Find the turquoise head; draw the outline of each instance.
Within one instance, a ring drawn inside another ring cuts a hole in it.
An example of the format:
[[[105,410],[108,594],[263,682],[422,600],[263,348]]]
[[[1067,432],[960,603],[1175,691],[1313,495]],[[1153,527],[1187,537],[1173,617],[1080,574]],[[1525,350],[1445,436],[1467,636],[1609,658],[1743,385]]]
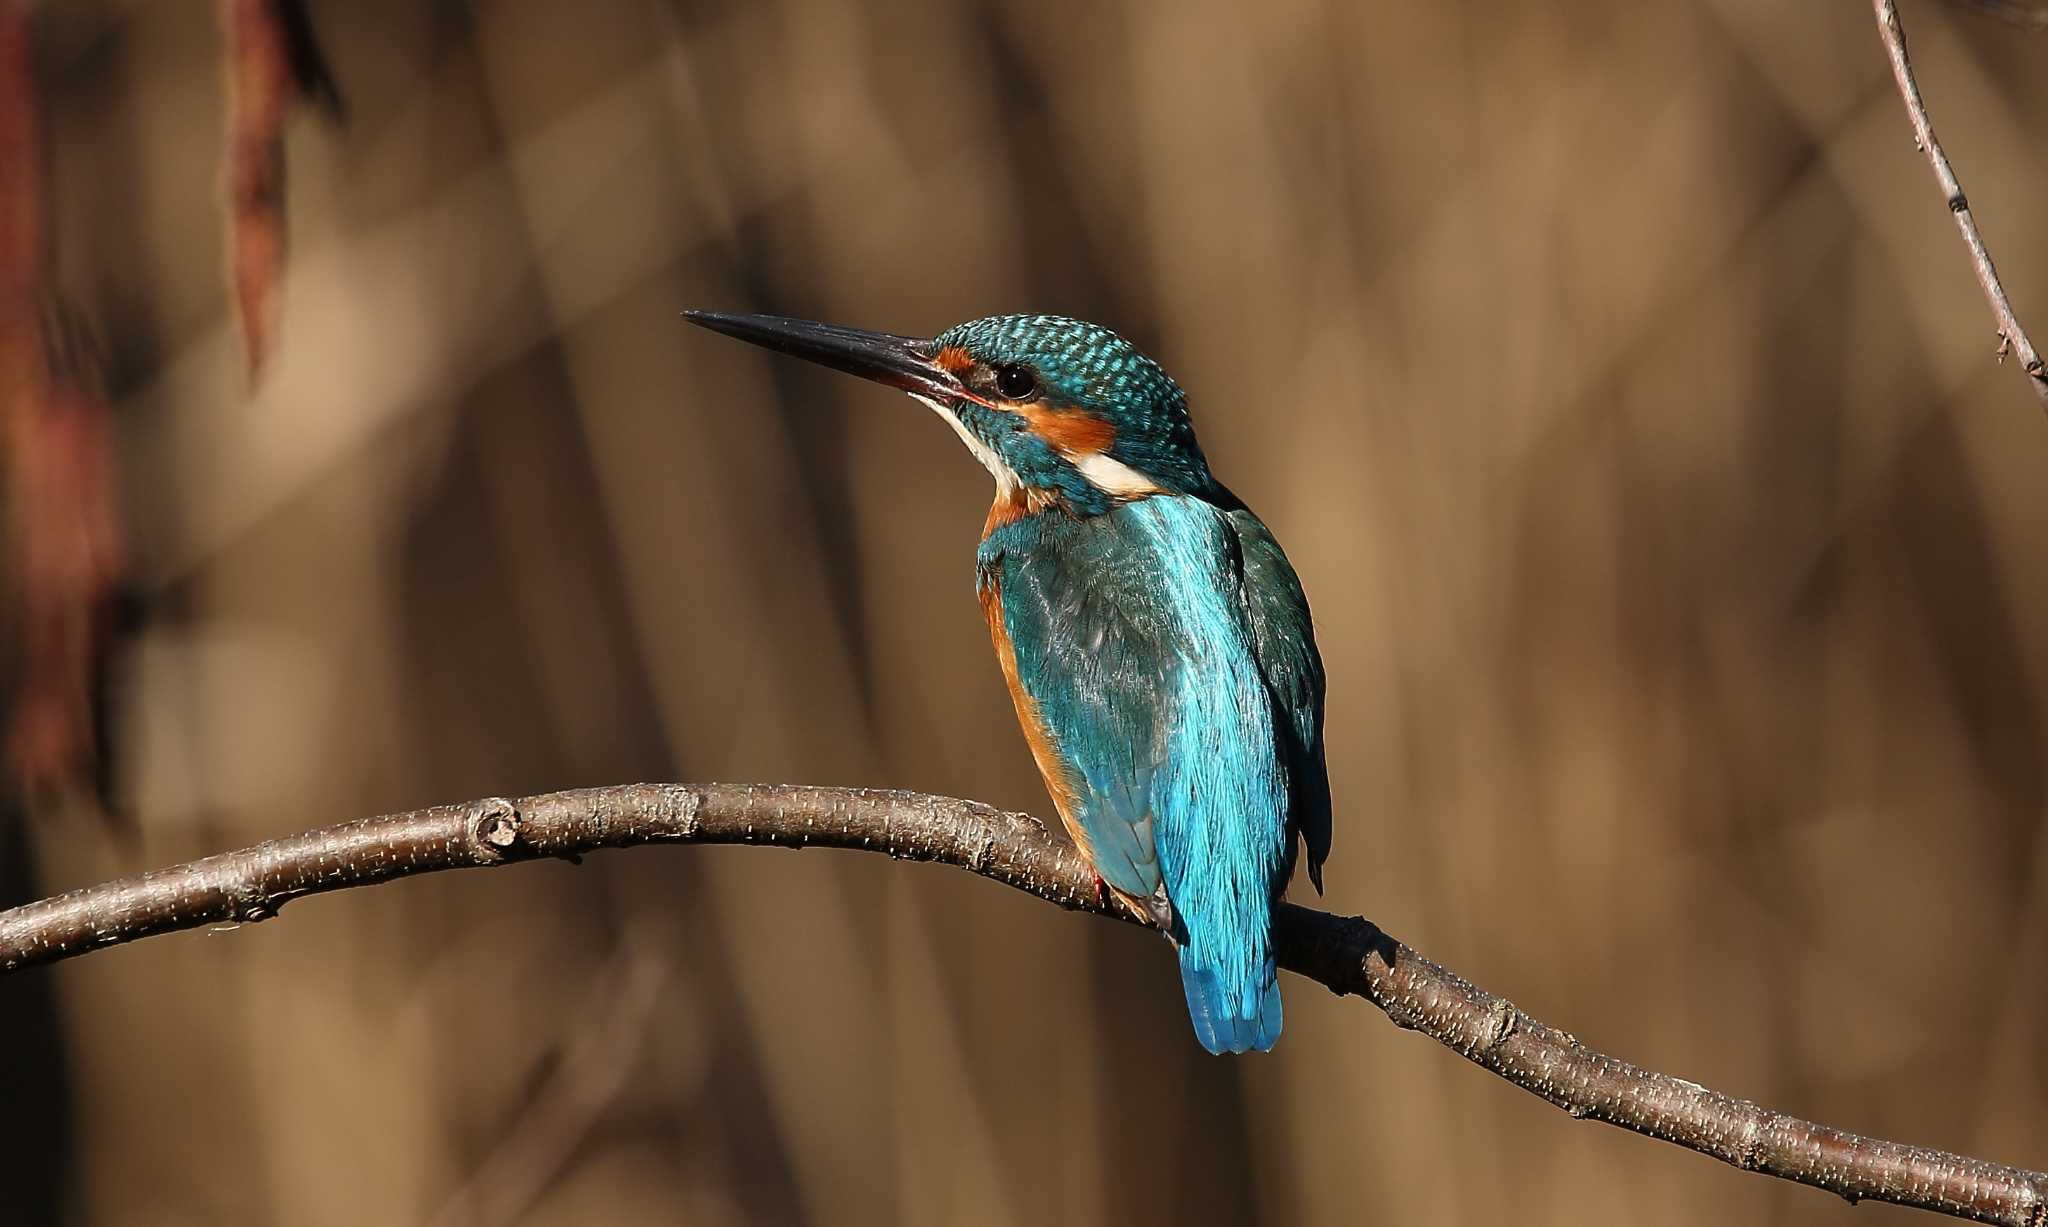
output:
[[[1184,393],[1159,365],[1122,337],[1098,325],[1052,315],[1001,315],[961,323],[927,340],[774,317],[689,311],[686,317],[705,327],[897,387],[926,404],[951,426],[997,481],[996,518],[1007,518],[1055,508],[1077,515],[1099,514],[1123,502],[1161,493],[1206,493],[1213,483],[1189,418]]]

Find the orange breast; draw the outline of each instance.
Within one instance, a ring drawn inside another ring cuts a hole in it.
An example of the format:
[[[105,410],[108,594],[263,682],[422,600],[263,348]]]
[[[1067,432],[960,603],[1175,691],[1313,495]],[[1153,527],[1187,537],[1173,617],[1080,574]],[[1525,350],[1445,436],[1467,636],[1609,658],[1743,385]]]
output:
[[[1013,487],[1005,491],[999,491],[985,522],[982,536],[984,540],[1000,527],[1046,510],[1059,504],[1060,496],[1052,491],[1035,487]],[[985,606],[989,598],[984,597]]]
[[[980,598],[1000,666],[1028,746],[1069,835],[1092,865],[1094,857],[1091,843],[1075,817],[1075,790],[1070,772],[1040,714],[1037,703],[1021,684],[1013,648],[1003,614],[999,580],[992,575],[981,590]]]

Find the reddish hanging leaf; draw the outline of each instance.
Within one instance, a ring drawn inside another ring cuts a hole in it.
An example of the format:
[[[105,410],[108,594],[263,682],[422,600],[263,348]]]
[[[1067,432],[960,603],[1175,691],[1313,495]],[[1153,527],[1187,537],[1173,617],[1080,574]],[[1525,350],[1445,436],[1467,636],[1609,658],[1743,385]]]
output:
[[[228,49],[228,119],[229,275],[243,334],[247,372],[252,382],[260,373],[276,341],[285,254],[285,176],[283,128],[292,104],[303,98],[316,99],[338,116],[341,104],[300,0],[220,0],[220,18]]]
[[[51,387],[39,401],[10,416],[6,440],[21,659],[7,748],[9,772],[29,792],[44,792],[86,771],[96,758],[93,694],[104,660],[122,554],[115,502],[111,416],[103,399],[69,383]]]
[[[96,756],[92,696],[104,650],[121,553],[115,511],[110,417],[102,399],[86,393],[75,361],[53,379],[51,338],[46,332],[38,101],[32,72],[30,31],[25,0],[0,0],[0,449],[4,449],[9,625],[16,633],[13,704],[7,727],[6,767],[17,786],[34,793],[54,788],[90,769]]]
[[[26,545],[33,535],[32,517],[19,475],[24,465],[13,444],[19,425],[33,419],[46,382],[36,297],[41,268],[41,232],[37,101],[32,74],[30,36],[25,0],[0,0],[0,446],[5,446],[10,547],[7,566],[16,642],[9,645],[18,662],[16,703],[10,721],[8,761],[12,775],[20,758],[43,759],[42,753],[16,755],[14,748],[26,723],[23,716],[35,654],[27,643],[34,584],[25,561]],[[45,745],[62,739],[50,733],[37,733],[34,740]]]
[[[229,275],[242,329],[247,373],[253,382],[263,368],[275,339],[285,248],[283,126],[294,92],[289,46],[275,0],[220,0],[220,14],[228,48],[228,133]]]

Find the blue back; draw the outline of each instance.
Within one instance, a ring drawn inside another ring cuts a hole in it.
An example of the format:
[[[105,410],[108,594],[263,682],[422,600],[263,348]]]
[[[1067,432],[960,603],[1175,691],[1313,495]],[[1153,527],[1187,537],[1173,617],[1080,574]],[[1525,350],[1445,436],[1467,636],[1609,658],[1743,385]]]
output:
[[[1322,677],[1298,580],[1261,522],[1212,482],[1208,498],[1162,494],[1088,517],[1046,513],[998,526],[978,555],[980,585],[996,602],[1023,689],[1066,771],[1076,821],[1089,837],[1097,871],[1116,890],[1140,900],[1164,894],[1197,1036],[1213,1052],[1270,1048],[1282,1025],[1270,938],[1272,904],[1291,870],[1296,831],[1306,837],[1315,874],[1328,847],[1328,795],[1321,748]]]

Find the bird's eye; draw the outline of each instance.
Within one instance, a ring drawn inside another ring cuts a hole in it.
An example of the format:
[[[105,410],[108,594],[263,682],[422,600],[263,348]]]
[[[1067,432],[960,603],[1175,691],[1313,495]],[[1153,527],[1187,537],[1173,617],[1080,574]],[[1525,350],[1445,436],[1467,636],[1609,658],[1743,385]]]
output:
[[[995,372],[995,387],[1000,395],[1009,401],[1027,401],[1035,397],[1038,391],[1037,380],[1029,368],[1015,363],[998,366]]]

